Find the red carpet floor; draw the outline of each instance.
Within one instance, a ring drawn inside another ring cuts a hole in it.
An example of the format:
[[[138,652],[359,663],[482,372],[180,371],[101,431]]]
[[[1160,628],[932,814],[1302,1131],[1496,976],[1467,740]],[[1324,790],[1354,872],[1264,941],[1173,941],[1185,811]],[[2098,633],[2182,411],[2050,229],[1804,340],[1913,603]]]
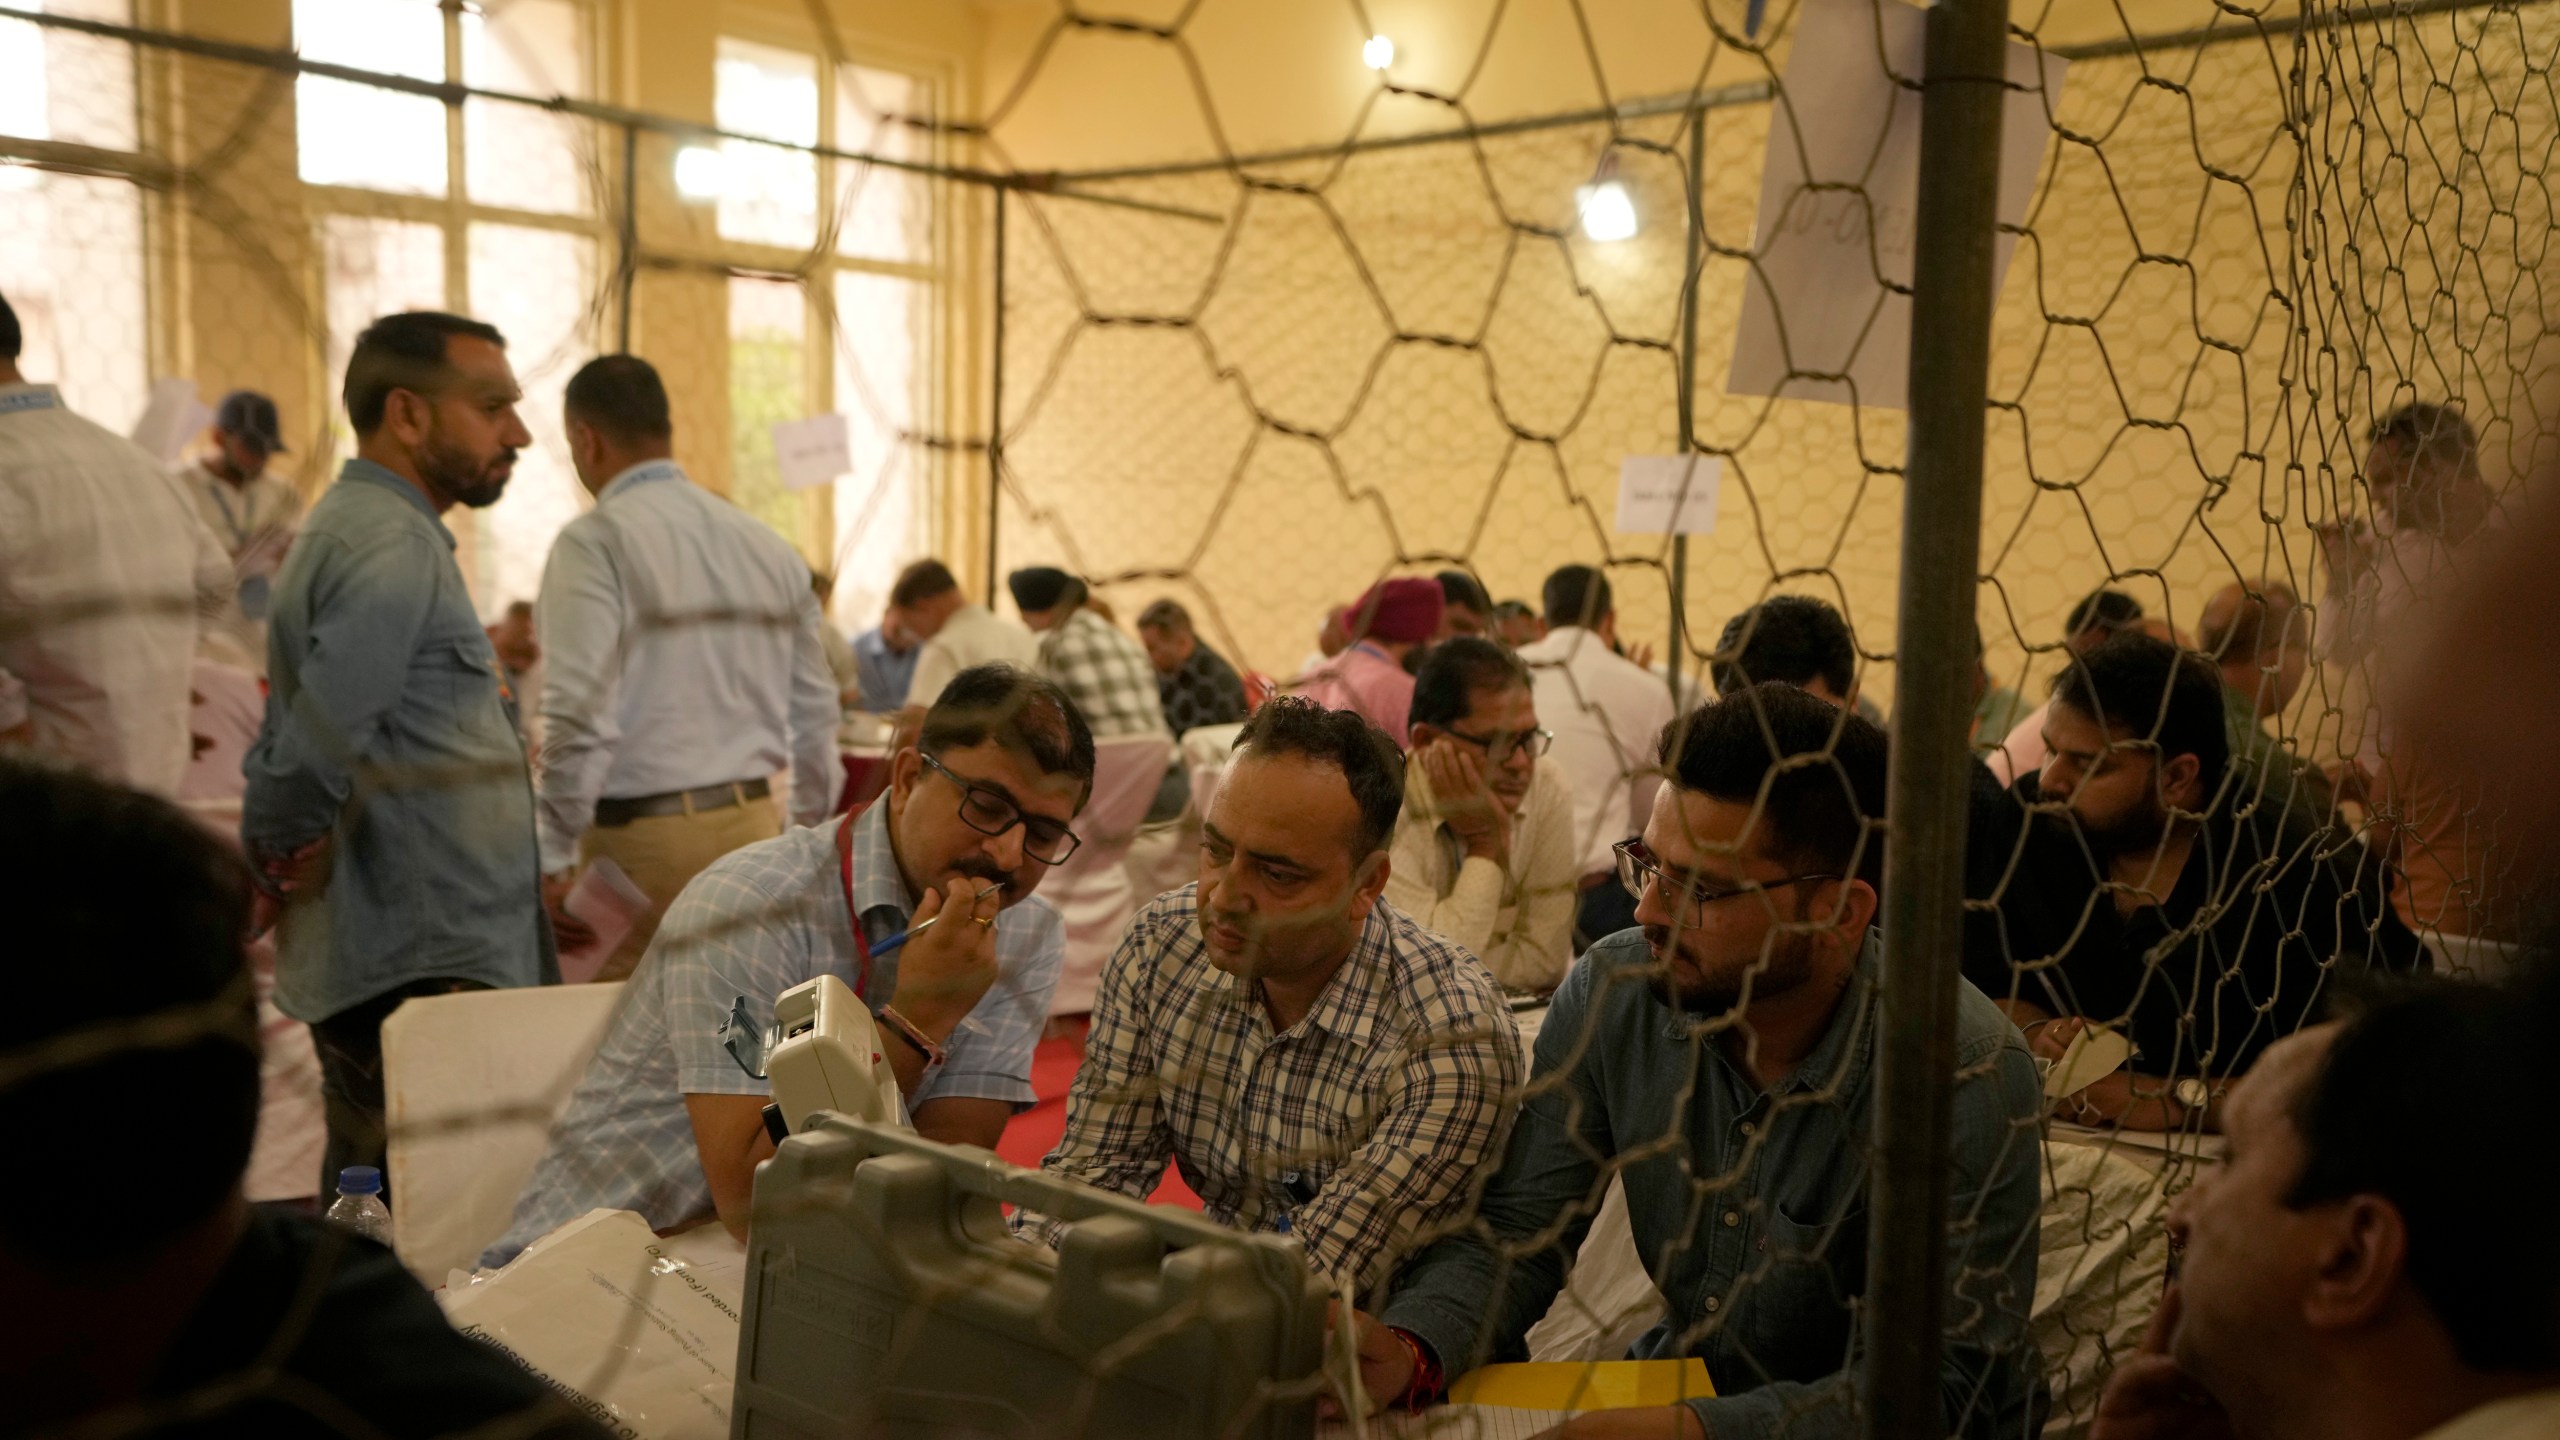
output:
[[[1080,1018],[1054,1026],[1056,1032],[1043,1039],[1036,1050],[1031,1079],[1038,1099],[1035,1107],[1011,1119],[997,1149],[1002,1158],[1014,1164],[1036,1168],[1063,1135],[1065,1120],[1065,1098],[1084,1052],[1085,1022]],[[1170,1164],[1149,1203],[1176,1205],[1199,1211],[1202,1204]]]

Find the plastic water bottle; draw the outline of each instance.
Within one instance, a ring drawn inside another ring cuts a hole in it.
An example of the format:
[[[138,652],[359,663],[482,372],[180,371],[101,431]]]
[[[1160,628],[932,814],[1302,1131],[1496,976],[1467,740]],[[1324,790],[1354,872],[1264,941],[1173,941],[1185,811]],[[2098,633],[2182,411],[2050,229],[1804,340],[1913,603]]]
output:
[[[339,1179],[338,1197],[326,1211],[326,1219],[386,1246],[392,1243],[391,1215],[380,1196],[382,1180],[380,1169],[370,1166],[352,1166],[342,1169]]]

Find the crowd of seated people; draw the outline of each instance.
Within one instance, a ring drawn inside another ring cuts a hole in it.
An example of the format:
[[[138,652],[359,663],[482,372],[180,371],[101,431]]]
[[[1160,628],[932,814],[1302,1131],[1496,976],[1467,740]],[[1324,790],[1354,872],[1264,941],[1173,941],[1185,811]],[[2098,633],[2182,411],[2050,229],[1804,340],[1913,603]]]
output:
[[[454,1334],[372,1242],[251,1210],[238,1194],[257,1073],[237,936],[277,929],[279,1005],[310,1025],[323,1068],[331,1169],[382,1161],[382,1020],[411,998],[554,982],[589,933],[565,893],[606,858],[648,893],[646,923],[595,972],[629,984],[486,1265],[598,1207],[745,1234],[758,1166],[774,1152],[762,1085],[720,1043],[734,1005],[762,1024],[785,989],[832,974],[872,1009],[911,1124],[928,1139],[991,1147],[1027,1107],[1065,939],[1041,881],[1075,854],[1102,741],[1242,726],[1206,805],[1174,763],[1151,812],[1199,824],[1198,880],[1145,903],[1104,967],[1049,1171],[1138,1198],[1176,1169],[1217,1223],[1288,1234],[1352,1302],[1335,1315],[1361,1375],[1339,1406],[1432,1404],[1475,1367],[1522,1356],[1614,1185],[1665,1316],[1633,1353],[1704,1359],[1718,1394],[1574,1431],[1729,1437],[1857,1432],[1889,739],[1849,617],[1816,596],[1769,595],[1664,673],[1625,635],[1601,568],[1556,568],[1532,612],[1462,571],[1384,578],[1328,615],[1319,653],[1273,698],[1161,599],[1124,630],[1082,576],[1031,566],[1007,577],[1019,622],[972,602],[937,560],[906,567],[874,632],[835,647],[799,557],[684,476],[654,370],[606,356],[571,380],[562,418],[594,510],[563,532],[534,611],[484,629],[453,557],[447,513],[496,501],[529,437],[503,335],[463,317],[411,312],[359,336],[344,383],[357,454],[244,585],[194,504],[0,368],[0,499],[69,474],[134,521],[162,570],[132,634],[50,649],[1,629],[0,709],[1,771],[18,904],[53,950],[141,956],[117,988],[56,967],[6,1043],[18,1050],[176,1008],[206,1017],[202,1038],[0,1089],[12,1136],[62,1150],[85,1111],[185,1087],[191,1114],[148,1214],[119,1199],[73,1216],[0,1206],[0,1277],[64,1317],[59,1343],[0,1354],[39,1427],[181,1392],[237,1367],[333,1390],[357,1417],[588,1434],[526,1377]],[[2552,1145],[2433,1124],[2471,1093],[2538,1094],[2548,988],[2495,993],[2432,980],[2396,862],[2424,827],[2369,847],[2342,804],[2390,807],[2413,792],[2406,755],[2332,778],[2280,735],[2314,659],[2296,592],[2261,580],[2205,596],[2194,650],[2113,588],[2073,607],[2048,696],[1974,766],[1951,1138],[1941,1427],[1969,1437],[2031,1433],[2049,1402],[2028,1329],[2046,1123],[2225,1132],[2232,1163],[2178,1203],[2189,1261],[2157,1342],[2119,1369],[2099,1436],[2325,1433],[2304,1416],[2394,1416],[2399,1440],[2466,1411],[2549,1434],[2554,1263],[2519,1194],[2548,1199]],[[263,642],[267,707],[245,756],[237,855],[167,804],[173,735],[141,718],[167,677],[125,684],[131,710],[85,716],[36,691],[72,662],[114,676],[185,654],[197,630]],[[2414,408],[2377,427],[2373,466],[2403,549],[2448,553],[2478,532],[2467,426]],[[828,742],[849,695],[899,719],[883,798],[836,815]],[[2336,536],[2332,599],[2373,606],[2380,540]],[[273,451],[274,417],[243,402],[216,481]],[[2050,1099],[2040,1076],[2103,1038],[2127,1057]],[[2516,1256],[2487,1248],[2463,1174],[2490,1176]],[[287,1304],[319,1308],[312,1344],[248,1355]],[[160,907],[119,906],[94,881],[149,876]],[[68,1260],[84,1236],[128,1258],[84,1276]],[[1021,1210],[1013,1234],[1055,1245],[1062,1222]],[[1518,1042],[1521,997],[1545,1002],[1534,1048]],[[283,1392],[224,1392],[250,1423]],[[117,1326],[146,1293],[158,1320]]]

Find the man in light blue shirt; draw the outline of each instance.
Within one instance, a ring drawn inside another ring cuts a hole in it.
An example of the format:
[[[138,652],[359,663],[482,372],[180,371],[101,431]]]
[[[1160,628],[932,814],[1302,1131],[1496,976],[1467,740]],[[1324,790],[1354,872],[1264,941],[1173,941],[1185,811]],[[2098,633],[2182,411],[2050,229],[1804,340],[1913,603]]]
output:
[[[512,1227],[481,1259],[497,1266],[562,1224],[598,1207],[635,1210],[663,1233],[716,1217],[744,1236],[756,1166],[775,1149],[761,1119],[768,1086],[744,1073],[719,1042],[720,1026],[738,1000],[761,1029],[782,992],[824,974],[839,977],[871,1006],[916,1131],[934,1140],[993,1147],[1011,1116],[1034,1103],[1029,1071],[1060,969],[1064,931],[1055,910],[1031,897],[1044,875],[1079,844],[1069,825],[1089,796],[1095,763],[1092,733],[1055,684],[1001,664],[962,670],[926,716],[919,745],[897,754],[887,795],[860,814],[743,848],[712,864],[677,900],[517,1203]],[[881,943],[911,929],[914,939],[892,954],[874,955]]]
[[[1641,837],[1618,845],[1621,883],[1638,894],[1637,924],[1594,945],[1568,975],[1537,1038],[1532,1075],[1504,1157],[1470,1215],[1402,1270],[1377,1321],[1359,1320],[1362,1381],[1372,1399],[1429,1402],[1478,1364],[1523,1358],[1523,1336],[1553,1301],[1614,1177],[1622,1180],[1635,1245],[1668,1315],[1631,1347],[1634,1358],[1700,1357],[1717,1393],[1667,1409],[1613,1411],[1578,1422],[1572,1434],[1717,1440],[1849,1440],[1863,1433],[1855,1364],[1866,1267],[1878,1009],[1873,918],[1882,863],[1887,740],[1878,728],[1782,681],[1724,694],[1663,735],[1660,759],[1667,778]],[[2043,1099],[2025,1041],[1981,992],[1959,981],[1939,1414],[1930,1433],[1989,1440],[2037,1433],[2048,1397],[2026,1324],[2036,1282]]]
[[[674,460],[668,396],[654,367],[632,355],[611,355],[587,363],[565,387],[565,426],[576,471],[598,504],[562,529],[550,554],[537,611],[545,670],[539,828],[547,894],[556,906],[581,864],[609,857],[651,902],[593,978],[621,979],[635,968],[668,907],[696,875],[724,854],[781,833],[770,791],[774,775],[791,770],[793,820],[811,826],[830,813],[843,780],[835,746],[839,696],[822,641],[824,620],[804,561],[782,537],[734,505],[694,484]]]
[[[852,639],[851,646],[857,669],[861,709],[872,713],[892,716],[905,706],[920,650],[920,641],[905,629],[893,606],[878,625]]]
[[[521,396],[496,329],[455,315],[414,311],[383,317],[357,338],[344,381],[359,452],[312,509],[277,581],[268,640],[270,688],[262,731],[246,758],[241,837],[261,876],[261,926],[281,912],[275,1002],[287,1014],[310,1023],[321,1063],[328,1138],[322,1194],[344,1166],[383,1163],[380,1021],[408,997],[463,989],[530,985],[557,979],[553,940],[541,906],[531,790],[520,739],[507,713],[496,660],[453,556],[455,539],[439,517],[456,503],[483,508],[498,499],[529,436],[515,408]]]

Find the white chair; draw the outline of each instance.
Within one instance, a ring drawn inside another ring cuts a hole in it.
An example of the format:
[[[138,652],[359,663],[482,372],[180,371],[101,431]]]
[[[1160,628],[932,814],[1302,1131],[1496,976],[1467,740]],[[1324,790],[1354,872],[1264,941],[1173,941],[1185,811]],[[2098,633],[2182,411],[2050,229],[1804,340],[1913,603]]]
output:
[[[441,1284],[451,1269],[472,1269],[482,1251],[507,1230],[517,1198],[598,1044],[625,988],[619,982],[481,991],[413,999],[397,1008],[381,1027],[395,1252],[429,1286]]]
[[[1166,734],[1114,737],[1098,742],[1093,794],[1074,825],[1083,842],[1067,861],[1048,872],[1037,893],[1059,911],[1065,923],[1065,959],[1049,1011],[1055,1016],[1090,1012],[1102,967],[1134,916],[1141,899],[1124,861],[1163,779],[1173,744]]]
[[[1190,812],[1205,818],[1227,767],[1231,762],[1233,749],[1243,727],[1241,723],[1198,727],[1185,732],[1180,741],[1182,762],[1191,775]]]

